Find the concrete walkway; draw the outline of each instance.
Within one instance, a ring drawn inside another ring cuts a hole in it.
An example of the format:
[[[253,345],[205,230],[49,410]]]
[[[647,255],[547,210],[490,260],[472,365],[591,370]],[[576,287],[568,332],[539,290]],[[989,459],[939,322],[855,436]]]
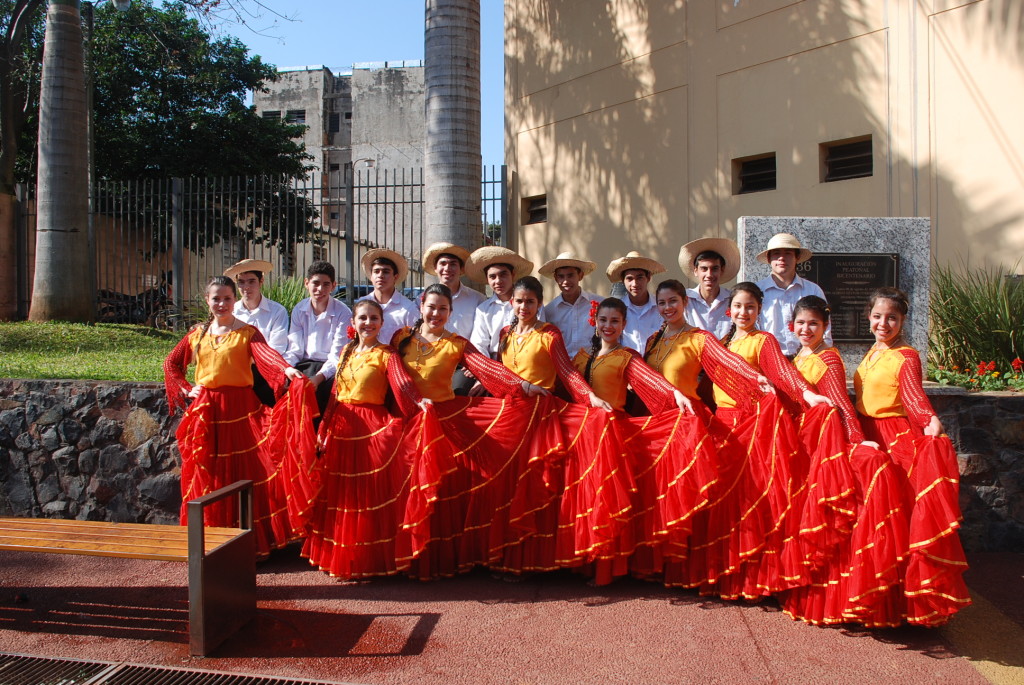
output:
[[[486,571],[427,584],[398,578],[342,585],[313,570],[290,549],[259,566],[259,618],[207,659],[188,657],[186,573],[184,564],[0,552],[0,652],[176,666],[337,682],[380,683],[651,683],[655,682],[802,683],[1024,683],[1024,555],[973,555],[968,580],[976,603],[940,630],[909,628],[873,631],[847,628],[819,628],[792,621],[772,602],[755,605],[723,602],[628,579],[597,589],[570,574],[547,574],[513,584],[492,578]]]

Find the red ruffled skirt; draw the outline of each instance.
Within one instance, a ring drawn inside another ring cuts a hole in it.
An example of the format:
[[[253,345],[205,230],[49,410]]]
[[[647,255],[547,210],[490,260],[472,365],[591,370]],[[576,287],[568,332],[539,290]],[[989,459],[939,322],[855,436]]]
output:
[[[786,521],[795,492],[800,489],[807,465],[798,446],[796,427],[776,396],[767,394],[756,406],[753,413],[720,408],[708,427],[716,445],[718,460],[718,481],[710,491],[709,504],[694,517],[688,557],[685,563],[665,562],[665,584],[699,588],[702,594],[715,594],[727,598],[758,598],[788,586],[781,578],[782,565],[774,555],[781,555]]]
[[[905,567],[903,592],[906,603],[906,619],[909,623],[927,626],[943,625],[954,613],[972,603],[962,577],[967,565],[957,531],[961,517],[958,498],[959,476],[956,454],[948,437],[930,437],[913,428],[905,417],[885,418],[860,417],[867,439],[878,442],[906,474],[909,489],[906,500],[911,502],[909,533],[909,553]]]
[[[429,407],[418,431],[407,431],[407,438],[418,443],[413,471],[412,494],[403,525],[412,538],[409,554],[399,559],[399,567],[414,577],[426,579],[468,571],[478,565],[487,565],[502,556],[504,548],[528,535],[529,531],[518,528],[510,532],[512,505],[521,475],[535,456],[543,459],[549,448],[541,444],[548,434],[538,427],[545,404],[541,398],[527,400],[513,399],[458,397]]]
[[[260,403],[250,387],[204,388],[185,413],[176,433],[179,450],[182,456],[181,484],[183,501],[181,511],[181,524],[187,523],[187,501],[241,480],[254,480],[254,528],[258,556],[262,556],[303,536],[307,504],[313,499],[314,488],[309,476],[315,456],[311,419],[317,412],[314,398],[310,407],[309,382],[304,380],[292,383],[288,392],[273,410]],[[238,526],[237,507],[230,499],[207,507],[205,521],[208,526]],[[289,508],[289,498],[295,499]]]
[[[390,414],[382,405],[364,405],[332,402],[320,429],[321,456],[316,468],[316,478],[319,488],[302,554],[313,565],[332,576],[344,579],[393,574],[397,572],[396,551],[407,500],[413,456],[403,435],[404,421]]]

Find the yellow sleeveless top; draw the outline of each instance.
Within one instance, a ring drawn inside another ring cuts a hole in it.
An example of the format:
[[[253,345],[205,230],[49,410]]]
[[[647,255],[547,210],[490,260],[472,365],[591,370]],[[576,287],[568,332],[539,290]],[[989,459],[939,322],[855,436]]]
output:
[[[727,348],[731,351],[740,356],[760,374],[761,368],[759,363],[760,353],[766,339],[764,335],[745,335],[742,339],[730,341]],[[713,387],[713,393],[716,405],[720,407],[731,408],[736,406],[736,401],[716,384]]]
[[[674,386],[687,397],[691,399],[699,399],[697,392],[699,374],[701,370],[700,361],[704,344],[704,336],[696,334],[699,329],[681,332],[671,337],[663,336],[647,357],[647,363],[666,378]]]
[[[211,389],[222,387],[249,387],[253,386],[252,357],[249,346],[256,329],[249,324],[220,336],[219,342],[216,337],[208,333],[204,334],[202,329],[194,329],[189,336],[191,345],[194,351],[198,342],[198,348],[195,358],[196,363],[195,384]]]
[[[854,381],[857,411],[866,416],[878,418],[906,417],[907,413],[900,397],[900,389],[899,376],[901,367],[907,360],[899,350],[909,348],[906,346],[884,350],[874,361],[870,361],[871,350],[864,358],[855,372]]]
[[[625,376],[626,370],[631,360],[631,353],[622,347],[605,355],[597,357],[591,366],[591,372],[590,385],[595,394],[606,401],[616,410],[623,410],[625,406],[627,397],[627,382]],[[584,374],[590,354],[582,348],[573,359],[573,364],[580,374]]]
[[[543,333],[554,326],[550,324],[544,323],[520,337],[513,331],[509,331],[509,339],[501,358],[503,365],[528,382],[548,390],[554,390],[558,376],[557,369],[550,351],[552,337]]]
[[[401,358],[405,367],[423,397],[434,402],[441,402],[453,399],[452,380],[457,367],[463,357],[466,340],[446,330],[443,337],[430,345],[414,339],[407,342]],[[403,327],[394,339],[399,342],[405,339],[411,332],[410,327]]]
[[[334,378],[337,401],[352,404],[384,405],[390,384],[387,375],[387,366],[393,351],[387,345],[380,344],[361,353],[355,352],[350,354],[343,368],[339,367]]]

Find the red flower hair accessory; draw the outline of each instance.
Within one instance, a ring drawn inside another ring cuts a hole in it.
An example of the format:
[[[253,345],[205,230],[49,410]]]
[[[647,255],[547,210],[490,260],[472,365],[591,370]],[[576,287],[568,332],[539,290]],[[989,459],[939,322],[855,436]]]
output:
[[[589,315],[588,322],[591,327],[596,327],[596,315],[599,308],[599,302],[595,300],[591,300],[590,303],[591,305]]]
[[[788,330],[791,332],[795,332],[795,329],[793,321],[790,321],[788,324]]]
[[[354,340],[357,338],[357,332],[354,327],[350,325],[347,329],[346,334],[349,339]]]

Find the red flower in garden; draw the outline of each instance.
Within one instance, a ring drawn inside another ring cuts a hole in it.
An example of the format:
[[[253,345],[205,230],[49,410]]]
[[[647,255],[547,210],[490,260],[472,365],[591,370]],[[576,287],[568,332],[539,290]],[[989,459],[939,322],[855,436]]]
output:
[[[357,338],[357,332],[354,327],[350,325],[347,329],[346,334],[348,338],[353,340]]]
[[[986,371],[986,363],[984,362],[979,362],[976,371],[977,374],[981,375],[985,373]]]
[[[596,316],[599,306],[599,302],[595,300],[591,300],[590,303],[591,304],[588,321],[589,325],[593,327],[596,326]]]
[[[1024,367],[1024,360],[1018,357],[1014,359],[1011,363],[1011,365],[1014,371],[1019,373]]]
[[[987,370],[990,371],[995,371],[996,369],[996,363],[993,361],[989,361],[987,365]]]

